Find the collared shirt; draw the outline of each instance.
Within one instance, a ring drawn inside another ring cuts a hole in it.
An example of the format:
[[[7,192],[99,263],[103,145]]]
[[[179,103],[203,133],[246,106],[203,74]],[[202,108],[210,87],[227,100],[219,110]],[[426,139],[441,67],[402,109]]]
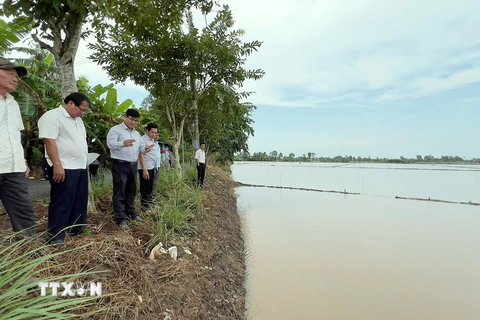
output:
[[[195,159],[196,159],[201,163],[205,163],[206,158],[205,153],[205,151],[201,149],[198,149],[195,154]]]
[[[156,148],[155,148],[151,150],[151,151],[144,154],[144,159],[147,171],[152,169],[160,167],[158,165],[157,167],[158,158],[156,150]],[[158,147],[158,144],[155,140],[150,138],[147,134],[142,135],[142,139],[144,142],[146,146],[153,144],[157,145]],[[138,169],[141,170],[143,169],[140,162],[139,164],[138,162]]]
[[[21,142],[21,131],[24,127],[18,103],[14,100],[13,96],[7,93],[6,95],[6,99],[0,95],[0,170],[0,174],[4,173],[25,172],[26,170],[23,146]]]
[[[58,155],[64,169],[86,169],[88,164],[88,150],[86,130],[83,121],[80,117],[72,118],[64,107],[59,107],[48,111],[38,120],[39,134],[39,138],[44,139],[54,139],[58,150]],[[49,165],[52,166],[53,164],[46,152],[45,156]]]
[[[134,129],[130,130],[125,124],[126,123],[121,123],[111,128],[108,133],[107,138],[107,146],[110,148],[111,158],[130,162],[134,162],[138,161],[138,157],[140,152],[145,154],[145,143],[140,134]],[[135,139],[134,145],[131,147],[125,147],[123,143],[125,140],[129,140],[131,139]]]

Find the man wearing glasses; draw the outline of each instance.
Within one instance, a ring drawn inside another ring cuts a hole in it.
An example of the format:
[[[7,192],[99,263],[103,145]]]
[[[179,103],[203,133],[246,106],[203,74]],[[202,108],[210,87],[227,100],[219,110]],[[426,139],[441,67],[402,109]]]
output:
[[[65,228],[72,235],[76,235],[82,232],[86,223],[87,217],[88,191],[88,151],[86,131],[84,124],[81,118],[89,109],[90,101],[85,94],[77,92],[69,95],[65,98],[63,106],[48,111],[38,120],[39,136],[44,142],[48,166],[47,170],[51,187],[48,220],[48,226],[50,238],[49,242],[56,247],[64,246]]]
[[[158,177],[160,166],[160,148],[157,141],[158,139],[158,125],[153,123],[149,123],[146,128],[146,133],[141,137],[146,145],[155,144],[154,151],[139,155],[139,159],[138,170],[140,178],[140,183],[141,205],[143,211],[146,211],[150,210],[154,200],[156,184]]]
[[[107,145],[110,149],[112,164],[113,190],[113,209],[114,215],[120,228],[124,230],[130,230],[127,219],[139,222],[143,220],[136,214],[134,203],[136,192],[136,181],[139,155],[148,153],[153,149],[154,144],[147,145],[138,132],[135,127],[139,120],[140,115],[137,110],[129,109],[125,112],[124,122],[111,128],[107,136]]]

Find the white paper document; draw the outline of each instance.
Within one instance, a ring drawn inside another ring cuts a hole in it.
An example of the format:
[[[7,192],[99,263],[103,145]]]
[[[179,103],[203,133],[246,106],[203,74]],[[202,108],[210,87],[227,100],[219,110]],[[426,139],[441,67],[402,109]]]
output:
[[[88,153],[88,165],[92,164],[99,156],[99,154],[97,153]]]

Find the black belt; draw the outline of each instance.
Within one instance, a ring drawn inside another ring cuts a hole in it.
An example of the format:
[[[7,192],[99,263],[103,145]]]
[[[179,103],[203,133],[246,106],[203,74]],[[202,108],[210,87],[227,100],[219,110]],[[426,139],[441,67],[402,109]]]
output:
[[[112,159],[112,161],[124,164],[135,165],[137,165],[137,161],[134,162],[126,161],[118,159]]]
[[[158,171],[159,171],[159,168],[155,168],[157,167],[151,169],[147,169],[147,171],[155,171],[153,172]],[[139,169],[137,170],[141,171],[144,169]]]

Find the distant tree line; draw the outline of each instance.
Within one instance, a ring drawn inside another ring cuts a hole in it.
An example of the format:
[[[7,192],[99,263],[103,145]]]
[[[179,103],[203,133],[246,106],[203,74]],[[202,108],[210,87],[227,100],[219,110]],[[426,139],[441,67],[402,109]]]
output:
[[[346,155],[344,156],[327,157],[319,156],[318,158],[314,152],[305,153],[297,156],[292,152],[287,155],[274,150],[269,153],[263,152],[256,152],[252,154],[245,152],[237,154],[234,159],[236,161],[266,161],[289,162],[334,162],[345,163],[356,162],[387,163],[455,163],[476,164],[480,164],[480,158],[466,159],[459,156],[449,156],[445,155],[438,158],[431,155],[418,155],[414,158],[409,158],[401,156],[398,158],[375,158]]]

